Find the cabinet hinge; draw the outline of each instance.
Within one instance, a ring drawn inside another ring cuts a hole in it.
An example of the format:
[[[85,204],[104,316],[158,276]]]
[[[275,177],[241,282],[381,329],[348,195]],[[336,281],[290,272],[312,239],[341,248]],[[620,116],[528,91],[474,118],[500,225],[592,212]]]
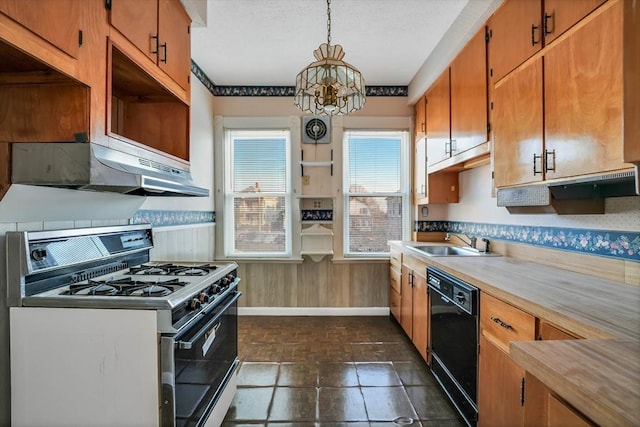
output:
[[[489,71],[489,76],[492,77],[493,77],[493,71],[491,67]]]
[[[487,27],[485,27],[485,42],[488,43],[491,37],[491,30]]]
[[[83,42],[83,31],[81,30],[79,30],[78,35],[78,45],[81,46],[82,46]]]
[[[112,8],[112,0],[105,0],[105,7],[107,10],[111,10]]]
[[[525,380],[524,376],[521,380],[521,406],[524,406],[525,402]]]
[[[492,171],[491,174],[491,179],[494,179],[494,171]]]
[[[487,133],[490,133],[491,131],[491,125],[489,122],[487,125]]]
[[[494,109],[494,105],[492,101],[490,103],[490,110],[493,110]]]

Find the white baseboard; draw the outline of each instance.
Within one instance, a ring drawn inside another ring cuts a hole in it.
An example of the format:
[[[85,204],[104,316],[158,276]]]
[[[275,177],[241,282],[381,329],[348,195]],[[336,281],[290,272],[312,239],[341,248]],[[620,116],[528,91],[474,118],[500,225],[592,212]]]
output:
[[[257,316],[385,316],[390,314],[389,307],[238,307],[238,315]]]

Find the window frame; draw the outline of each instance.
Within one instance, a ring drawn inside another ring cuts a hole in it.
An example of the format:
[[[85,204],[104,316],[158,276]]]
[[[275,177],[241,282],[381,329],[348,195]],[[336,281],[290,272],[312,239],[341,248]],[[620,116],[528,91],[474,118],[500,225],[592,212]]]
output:
[[[288,259],[292,257],[293,224],[294,220],[293,210],[294,206],[293,201],[292,164],[291,149],[292,129],[272,128],[266,126],[258,128],[224,128],[224,157],[223,166],[224,174],[223,197],[223,214],[226,219],[224,222],[222,247],[225,258],[248,259]],[[281,252],[264,252],[260,251],[246,252],[238,252],[236,247],[235,234],[235,198],[242,195],[252,194],[233,191],[233,149],[232,145],[235,137],[243,137],[241,136],[261,138],[284,138],[285,152],[285,193],[270,192],[262,193],[267,195],[284,197],[285,211],[283,222],[285,233],[285,250]]]
[[[342,249],[344,258],[381,258],[389,256],[389,250],[382,252],[351,252],[349,247],[350,239],[350,197],[356,196],[371,197],[401,197],[402,218],[401,223],[401,236],[399,240],[410,240],[411,206],[411,171],[409,154],[411,141],[408,130],[384,130],[344,129],[342,144],[343,152],[343,175],[342,179],[343,205],[343,227]],[[350,140],[353,136],[362,137],[374,137],[379,138],[400,137],[400,191],[391,193],[386,192],[350,193],[350,160],[349,156]]]

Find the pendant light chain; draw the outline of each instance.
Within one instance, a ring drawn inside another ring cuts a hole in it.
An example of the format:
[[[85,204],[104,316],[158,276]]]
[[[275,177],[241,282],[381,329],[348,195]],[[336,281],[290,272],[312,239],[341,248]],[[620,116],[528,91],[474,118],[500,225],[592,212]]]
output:
[[[331,0],[327,0],[327,14],[328,18],[327,23],[327,44],[330,45],[331,39],[331,13],[330,4]]]

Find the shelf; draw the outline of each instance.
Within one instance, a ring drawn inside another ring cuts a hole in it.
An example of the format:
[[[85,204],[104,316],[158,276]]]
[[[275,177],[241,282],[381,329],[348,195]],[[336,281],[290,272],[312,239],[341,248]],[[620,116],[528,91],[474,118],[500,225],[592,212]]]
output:
[[[304,167],[330,167],[330,173],[333,177],[333,148],[330,152],[330,161],[307,161],[303,160],[304,158],[304,150],[301,150],[301,161],[299,162],[301,167],[301,176],[304,176]]]

